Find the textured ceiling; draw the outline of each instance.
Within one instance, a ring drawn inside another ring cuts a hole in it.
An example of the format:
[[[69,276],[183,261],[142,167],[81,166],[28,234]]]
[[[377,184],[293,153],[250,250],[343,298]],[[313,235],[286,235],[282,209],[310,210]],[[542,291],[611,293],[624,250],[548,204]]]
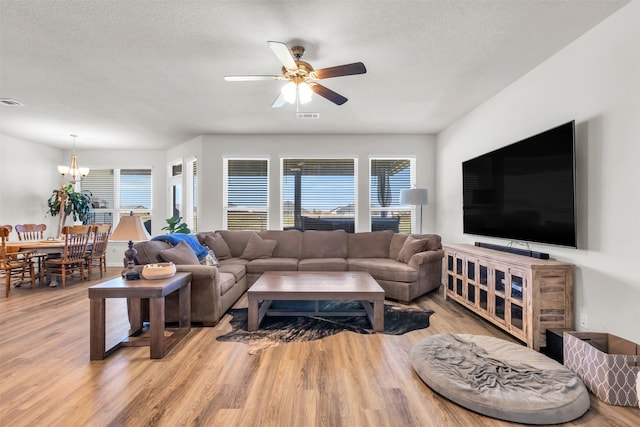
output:
[[[436,133],[531,70],[628,2],[611,0],[504,1],[258,1],[118,0],[100,1],[0,0],[0,97],[17,99],[24,107],[0,107],[0,133],[58,147],[70,148],[72,132],[78,134],[78,149],[110,148],[165,149],[202,134],[267,134]],[[282,82],[224,82],[224,74],[278,74],[281,66],[267,45],[268,39],[306,47],[304,59],[318,69],[362,60],[368,74],[323,80],[323,84],[350,99],[340,107],[318,97],[300,110],[320,113],[320,120],[295,119],[295,106],[271,109]]]

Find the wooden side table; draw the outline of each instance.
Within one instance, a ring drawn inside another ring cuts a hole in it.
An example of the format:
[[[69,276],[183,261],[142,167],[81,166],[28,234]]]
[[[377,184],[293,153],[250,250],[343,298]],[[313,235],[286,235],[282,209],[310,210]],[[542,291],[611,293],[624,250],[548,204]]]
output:
[[[117,349],[124,346],[150,346],[150,359],[161,359],[190,331],[191,317],[191,293],[191,273],[180,272],[171,278],[155,280],[125,280],[119,277],[88,288],[88,296],[90,300],[90,360],[101,360]],[[128,338],[109,349],[105,349],[105,298],[127,298],[130,312],[131,328]],[[179,291],[179,328],[169,336],[165,336],[164,332],[165,314],[165,297],[175,291]],[[142,332],[143,326],[141,314],[141,305],[142,299],[149,299],[150,323],[149,327],[150,337],[135,336]]]

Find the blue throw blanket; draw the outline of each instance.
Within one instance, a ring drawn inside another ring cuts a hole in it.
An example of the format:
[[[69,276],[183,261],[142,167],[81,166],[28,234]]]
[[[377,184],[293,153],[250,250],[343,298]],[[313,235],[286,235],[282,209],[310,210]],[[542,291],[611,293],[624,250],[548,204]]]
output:
[[[194,235],[176,233],[174,234],[168,234],[156,236],[150,240],[155,240],[164,241],[174,246],[183,241],[190,246],[196,255],[199,261],[207,256],[208,252],[207,248],[201,245],[198,240]]]

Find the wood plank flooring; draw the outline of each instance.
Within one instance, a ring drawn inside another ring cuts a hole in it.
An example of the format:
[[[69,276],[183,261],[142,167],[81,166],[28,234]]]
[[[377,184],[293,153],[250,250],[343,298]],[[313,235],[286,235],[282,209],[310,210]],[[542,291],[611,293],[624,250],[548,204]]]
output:
[[[485,334],[511,340],[508,336],[454,303],[443,300],[441,291],[420,298],[414,305],[435,311],[429,328],[399,336],[363,335],[347,332],[313,342],[285,344],[250,355],[246,344],[216,341],[215,337],[230,330],[227,317],[214,328],[193,328],[188,336],[163,359],[150,361],[148,347],[122,348],[103,361],[89,361],[89,302],[86,289],[92,283],[71,280],[65,288],[12,288],[9,299],[0,296],[0,426],[363,426],[504,426],[512,424],[482,416],[466,410],[432,392],[411,369],[409,354],[411,346],[423,337],[444,332]],[[592,407],[585,415],[567,426],[640,426],[640,409],[609,406],[591,396]],[[124,300],[107,300],[108,346],[125,336],[129,328]],[[109,268],[109,276],[114,277],[120,269]],[[238,304],[247,304],[245,296]]]

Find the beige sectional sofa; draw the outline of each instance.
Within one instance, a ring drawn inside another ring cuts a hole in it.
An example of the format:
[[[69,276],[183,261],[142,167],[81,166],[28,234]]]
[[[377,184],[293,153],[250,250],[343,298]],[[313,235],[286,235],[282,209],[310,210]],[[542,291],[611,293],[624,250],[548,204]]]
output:
[[[196,235],[200,243],[212,249],[219,261],[219,266],[187,265],[177,265],[178,271],[190,271],[194,274],[192,284],[192,321],[212,326],[265,271],[364,271],[370,273],[385,291],[385,296],[405,303],[441,286],[441,277],[443,253],[440,236],[432,234],[422,235],[412,235],[395,233],[389,230],[357,233],[348,233],[342,230],[330,231],[303,231],[293,230],[241,231],[219,230],[214,232],[201,232]],[[170,244],[159,241],[136,243],[138,264],[176,260],[167,256]],[[166,312],[168,321],[177,320],[177,308],[172,298],[168,298]]]

